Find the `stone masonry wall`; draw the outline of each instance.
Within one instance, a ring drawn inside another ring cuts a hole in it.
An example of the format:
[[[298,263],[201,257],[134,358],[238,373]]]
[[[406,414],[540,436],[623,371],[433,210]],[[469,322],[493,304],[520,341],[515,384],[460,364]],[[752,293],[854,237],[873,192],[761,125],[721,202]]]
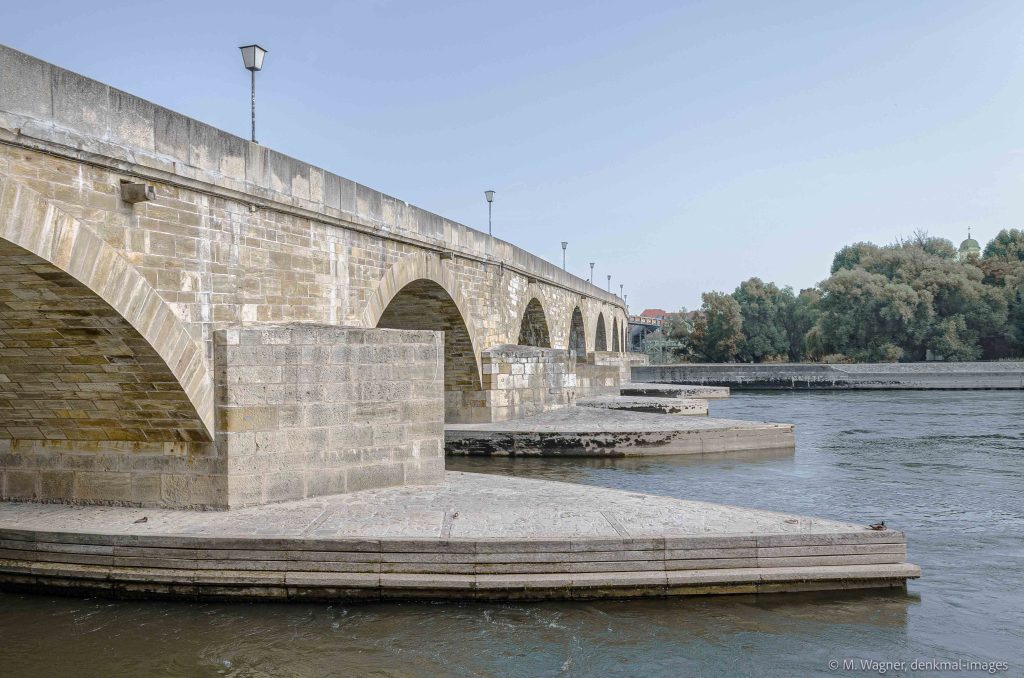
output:
[[[567,348],[572,312],[579,306],[585,321],[588,347],[593,348],[598,316],[611,328],[614,317],[625,322],[625,307],[617,297],[515,246],[370,188],[0,45],[0,157],[0,183],[33,191],[125,256],[203,347],[207,361],[212,357],[212,332],[249,322],[307,322],[372,327],[392,296],[400,291],[392,286],[427,276],[442,281],[448,294],[465,303],[460,309],[476,350],[517,341],[526,307],[535,298],[544,309],[552,347]],[[129,206],[119,198],[121,180],[144,181],[155,186],[156,200]],[[19,228],[46,229],[47,224],[29,223]]]
[[[587,354],[587,363],[594,365],[615,367],[619,372],[619,381],[623,383],[630,381],[630,361],[629,354],[610,351],[606,352],[602,351],[596,351]]]
[[[619,367],[612,365],[596,365],[586,362],[578,362],[576,366],[577,384],[577,398],[605,395],[618,395],[621,383]]]
[[[443,341],[439,332],[371,329],[294,324],[278,326],[221,330],[214,334],[218,432],[216,442],[227,458],[229,507],[233,507],[406,484],[436,484],[443,479]]]
[[[226,508],[227,479],[224,473],[225,459],[218,454],[214,443],[48,440],[0,439],[0,499],[114,505],[157,506],[172,508]]]
[[[484,351],[482,361],[484,394],[486,407],[479,411],[478,421],[505,421],[571,405],[575,401],[576,381],[575,366],[570,351],[562,349],[551,349],[504,344]]]

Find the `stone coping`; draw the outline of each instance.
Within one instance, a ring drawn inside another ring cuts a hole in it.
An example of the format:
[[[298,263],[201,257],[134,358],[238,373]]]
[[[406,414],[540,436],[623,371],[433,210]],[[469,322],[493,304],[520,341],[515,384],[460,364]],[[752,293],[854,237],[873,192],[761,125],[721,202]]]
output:
[[[10,588],[80,591],[118,596],[269,599],[539,599],[766,592],[902,586],[921,571],[906,562],[905,535],[896,531],[875,531],[850,523],[563,483],[451,472],[442,486],[377,490],[222,512],[0,503],[0,585]]]

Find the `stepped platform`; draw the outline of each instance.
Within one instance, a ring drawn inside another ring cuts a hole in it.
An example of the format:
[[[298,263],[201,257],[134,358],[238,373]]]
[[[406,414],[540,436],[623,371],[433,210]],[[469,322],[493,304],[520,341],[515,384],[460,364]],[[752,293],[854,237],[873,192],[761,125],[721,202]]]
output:
[[[631,382],[620,385],[620,395],[625,396],[640,397],[718,399],[728,398],[730,394],[730,388],[721,386],[688,385],[678,384],[644,383]]]
[[[794,425],[699,417],[682,417],[600,408],[572,406],[506,422],[475,424],[445,424],[445,450],[448,455],[497,455],[601,457],[696,454],[759,450],[790,449],[795,448]]]
[[[444,485],[379,489],[221,512],[0,502],[0,585],[8,589],[93,594],[121,597],[174,597],[196,599],[380,601],[394,599],[523,600],[756,593],[863,588],[900,588],[921,572],[907,561],[904,534],[889,530],[877,532],[855,524],[564,483],[469,473],[447,473]]]
[[[706,399],[665,398],[637,396],[598,396],[587,398],[577,399],[575,404],[580,407],[590,407],[597,408],[661,414],[684,415],[708,415],[708,404]]]

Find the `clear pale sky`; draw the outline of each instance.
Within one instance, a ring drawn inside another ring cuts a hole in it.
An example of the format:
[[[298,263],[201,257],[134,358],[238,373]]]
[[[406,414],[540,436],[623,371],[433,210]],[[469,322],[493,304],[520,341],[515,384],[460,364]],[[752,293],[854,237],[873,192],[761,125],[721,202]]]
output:
[[[631,309],[697,307],[702,290],[730,290],[752,275],[801,288],[826,278],[834,250],[858,239],[886,243],[919,227],[959,243],[970,225],[982,245],[1001,228],[1022,225],[1024,165],[1024,3],[967,1],[787,2],[442,2],[371,0],[348,2],[175,2],[5,2],[0,42],[230,131],[248,137],[249,80],[236,47],[255,41],[270,50],[258,81],[258,139],[262,143],[471,226],[487,229],[483,189],[496,189],[494,234],[555,262],[561,262],[560,240],[568,240],[568,269],[586,278],[589,261],[597,262],[595,282],[624,283]]]

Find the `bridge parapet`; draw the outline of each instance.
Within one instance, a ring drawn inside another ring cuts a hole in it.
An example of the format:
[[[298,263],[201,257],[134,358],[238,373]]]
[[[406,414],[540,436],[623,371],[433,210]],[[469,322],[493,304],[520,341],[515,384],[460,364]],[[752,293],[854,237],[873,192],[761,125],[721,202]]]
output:
[[[508,268],[626,310],[621,299],[539,257],[509,243],[386,194],[101,83],[0,45],[0,139],[45,151],[58,147],[87,162],[98,163],[134,176],[216,192],[260,208],[288,211],[329,223],[365,229],[381,237],[409,240],[425,248],[480,260],[499,262]]]

